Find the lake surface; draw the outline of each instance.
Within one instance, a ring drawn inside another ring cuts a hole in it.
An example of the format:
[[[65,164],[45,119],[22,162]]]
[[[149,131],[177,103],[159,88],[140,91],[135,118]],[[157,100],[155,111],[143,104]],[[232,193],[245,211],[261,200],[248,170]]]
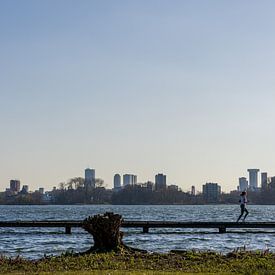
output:
[[[192,205],[188,206],[184,205],[177,206],[135,205],[111,206],[113,205],[86,205],[60,206],[49,205],[45,206],[0,206],[0,220],[82,220],[89,216],[110,211],[121,214],[125,220],[150,220],[173,221],[236,221],[240,211],[239,205]],[[125,243],[131,246],[156,252],[165,252],[175,249],[187,250],[191,249],[204,250],[211,250],[225,253],[241,247],[246,247],[247,250],[254,250],[258,249],[263,250],[268,249],[275,252],[275,230],[269,230],[269,233],[259,233],[257,234],[249,233],[250,229],[234,229],[240,233],[233,233],[218,234],[216,229],[150,229],[150,234],[143,234],[141,228],[136,229],[132,228],[122,228],[124,235],[123,239]],[[72,228],[72,235],[64,235],[64,228],[0,228],[0,253],[10,256],[15,256],[20,255],[27,258],[39,258],[45,255],[59,255],[64,252],[69,251],[79,252],[84,251],[91,247],[93,241],[91,236],[82,229],[78,228]],[[246,221],[275,221],[275,205],[269,206],[265,206],[249,205],[248,209],[250,213]]]

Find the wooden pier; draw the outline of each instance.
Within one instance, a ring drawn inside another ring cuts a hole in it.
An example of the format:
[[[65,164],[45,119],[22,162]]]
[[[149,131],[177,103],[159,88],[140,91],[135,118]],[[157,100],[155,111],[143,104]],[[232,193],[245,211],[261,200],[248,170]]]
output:
[[[142,228],[144,233],[149,233],[149,228],[183,228],[218,229],[218,233],[226,233],[227,228],[228,229],[275,229],[275,222],[212,222],[185,222],[163,221],[123,221],[122,227],[127,228]],[[51,221],[45,220],[43,221],[0,221],[0,227],[8,227],[12,228],[17,227],[27,227],[50,228],[58,228],[60,227],[65,228],[65,234],[71,234],[71,228],[75,227],[82,228],[82,221],[73,221],[65,220]]]

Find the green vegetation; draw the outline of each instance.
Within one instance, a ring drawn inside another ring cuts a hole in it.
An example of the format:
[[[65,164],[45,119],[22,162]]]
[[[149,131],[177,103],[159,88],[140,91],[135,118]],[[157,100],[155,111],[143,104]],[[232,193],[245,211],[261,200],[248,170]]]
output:
[[[11,273],[16,274],[26,273],[45,274],[54,272],[54,274],[89,274],[167,274],[171,273],[175,274],[190,273],[212,273],[227,274],[232,273],[241,274],[275,274],[275,254],[268,252],[234,252],[224,255],[212,252],[205,252],[187,251],[164,254],[151,253],[130,253],[126,251],[122,251],[119,253],[104,253],[80,255],[66,254],[55,257],[48,257],[38,260],[27,260],[19,257],[15,258],[9,258],[2,256],[0,259],[0,274],[7,274]]]
[[[182,274],[186,275],[190,274],[190,275],[195,273],[193,273],[177,272],[153,271],[145,271],[147,270],[141,271],[131,271],[111,270],[102,270],[104,271],[99,270],[95,271],[96,270],[92,270],[90,271],[73,271],[53,272],[39,272],[34,274],[45,275],[77,275],[127,275],[182,275]],[[12,273],[6,273],[1,275],[25,275],[28,273],[18,272]],[[202,273],[196,273],[197,275],[204,274]]]

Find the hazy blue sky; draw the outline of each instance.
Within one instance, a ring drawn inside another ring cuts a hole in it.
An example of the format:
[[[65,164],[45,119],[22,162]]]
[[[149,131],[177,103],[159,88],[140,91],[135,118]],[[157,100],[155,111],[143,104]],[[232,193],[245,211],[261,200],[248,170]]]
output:
[[[0,5],[0,119],[1,126],[0,159],[0,189],[6,188],[11,178],[18,178],[32,189],[43,186],[49,189],[61,182],[75,176],[82,176],[87,165],[96,169],[96,176],[102,178],[111,188],[114,173],[137,173],[139,181],[153,180],[157,172],[167,173],[169,183],[178,184],[184,191],[195,185],[199,190],[206,181],[219,182],[226,191],[236,188],[239,176],[247,176],[246,168],[259,168],[275,176],[275,107],[275,1],[220,1],[180,1],[141,0],[133,1],[87,1],[51,0],[43,1],[1,0]]]

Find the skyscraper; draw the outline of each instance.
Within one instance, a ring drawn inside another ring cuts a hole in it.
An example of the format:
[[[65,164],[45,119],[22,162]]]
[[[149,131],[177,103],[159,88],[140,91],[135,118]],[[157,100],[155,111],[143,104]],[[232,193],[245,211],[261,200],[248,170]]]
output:
[[[203,185],[203,196],[207,203],[208,202],[214,202],[212,203],[218,202],[221,194],[221,186],[216,183],[205,183],[207,184]]]
[[[85,170],[85,182],[84,180],[85,187],[90,187],[95,188],[95,170],[93,169],[88,168],[86,169]]]
[[[196,194],[195,190],[195,186],[192,186],[191,189],[191,195],[195,196],[194,195]]]
[[[10,180],[10,190],[14,192],[19,192],[20,190],[20,180]]]
[[[268,179],[267,172],[262,172],[261,175],[261,188],[266,190],[268,187]]]
[[[249,188],[253,190],[256,190],[258,187],[258,172],[261,170],[257,169],[249,169],[247,170],[249,173]]]
[[[132,185],[137,184],[137,176],[132,174],[124,174],[123,177],[123,186]]]
[[[240,179],[239,177],[239,191],[244,192],[242,191],[246,191],[248,188],[248,182],[246,178],[245,177],[241,177]]]
[[[165,190],[166,188],[166,175],[162,174],[157,174],[155,177],[155,187],[156,191],[161,190]]]
[[[116,189],[116,190],[121,188],[121,176],[119,174],[115,174],[114,179],[114,189]]]

